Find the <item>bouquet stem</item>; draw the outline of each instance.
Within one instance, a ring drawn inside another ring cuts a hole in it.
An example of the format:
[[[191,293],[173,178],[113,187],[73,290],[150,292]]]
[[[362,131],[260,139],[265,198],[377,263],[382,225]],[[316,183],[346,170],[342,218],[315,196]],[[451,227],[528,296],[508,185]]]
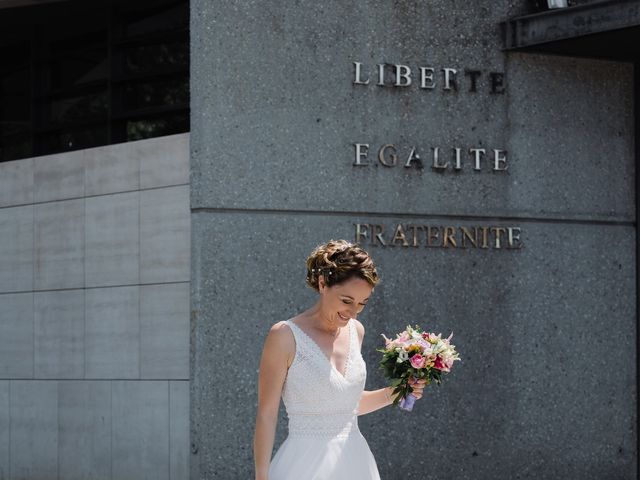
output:
[[[417,398],[411,393],[410,393],[405,397],[404,397],[399,401],[398,405],[400,409],[407,411],[412,411],[414,405]]]

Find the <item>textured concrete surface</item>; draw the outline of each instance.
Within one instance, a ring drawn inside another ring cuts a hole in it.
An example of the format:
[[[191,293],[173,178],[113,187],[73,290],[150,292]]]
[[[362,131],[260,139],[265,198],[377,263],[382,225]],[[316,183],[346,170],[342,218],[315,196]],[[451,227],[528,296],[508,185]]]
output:
[[[632,66],[622,64],[508,55],[502,53],[498,24],[525,2],[396,2],[366,1],[345,7],[342,2],[301,2],[295,5],[257,2],[222,2],[214,7],[205,1],[193,2],[192,104],[203,106],[193,112],[192,131],[193,173],[192,207],[254,208],[268,201],[269,208],[368,212],[540,216],[585,215],[630,220],[633,212],[624,200],[633,192],[633,179],[617,159],[632,156]],[[474,147],[508,150],[508,172],[474,171],[466,159],[461,171],[434,172],[429,166],[430,148]],[[415,78],[411,88],[375,87],[375,64],[384,62],[436,68],[436,89],[419,89]],[[403,160],[416,145],[426,168],[383,167],[376,159],[376,149],[387,143],[396,145]],[[370,144],[369,166],[354,167],[354,142]],[[442,68],[459,69],[459,90],[443,90]],[[489,72],[505,72],[506,94],[491,94]],[[372,80],[368,86],[353,85],[355,61],[364,63]],[[470,93],[464,69],[481,70],[476,93]],[[565,174],[579,174],[581,182],[567,185]],[[237,25],[251,25],[238,32]]]
[[[85,192],[86,196],[174,185],[182,185],[189,183],[189,163],[184,161],[184,156],[189,148],[189,134],[180,134],[168,136],[93,148],[84,150],[85,162]]]
[[[10,433],[9,394],[9,381],[4,380],[0,380],[0,479],[9,479],[10,452]]]
[[[189,183],[189,162],[185,156],[189,151],[189,134],[179,134],[164,137],[160,137],[146,140],[140,147],[139,161],[140,165],[140,188],[145,189],[161,186],[184,185]]]
[[[34,298],[34,377],[42,379],[83,378],[85,374],[84,364],[85,354],[85,296],[83,290],[61,290],[63,291],[35,292]]]
[[[0,378],[32,378],[34,374],[34,295],[31,291],[26,293],[4,294],[0,296],[0,343]]]
[[[169,390],[167,382],[156,381],[138,382],[121,382],[113,382],[113,457],[118,460],[113,465],[113,478],[152,478],[160,480],[169,480],[169,421],[167,413],[169,408]],[[131,424],[136,424],[137,428],[131,428]]]
[[[360,317],[367,331],[362,351],[368,366],[368,390],[386,385],[378,370],[380,333],[390,335],[413,323],[447,335],[451,332],[463,359],[442,387],[432,386],[409,416],[392,407],[361,417],[359,423],[378,461],[382,478],[395,478],[399,469],[405,478],[424,478],[426,468],[441,478],[480,479],[509,478],[634,478],[636,429],[636,371],[633,362],[636,338],[634,262],[628,260],[636,245],[633,226],[619,226],[522,222],[525,249],[514,251],[490,252],[477,250],[370,248],[383,279]],[[192,397],[192,440],[198,448],[191,465],[200,465],[199,478],[248,478],[252,469],[251,444],[256,403],[257,370],[262,342],[270,325],[299,313],[313,302],[316,294],[304,285],[304,261],[312,247],[328,238],[352,236],[352,222],[398,221],[392,217],[351,217],[347,215],[196,214],[194,218],[194,247],[202,261],[194,272],[194,313],[199,322],[195,343]],[[423,441],[407,450],[407,432],[416,432],[416,421]],[[277,445],[287,432],[284,420],[279,423]],[[246,343],[246,331],[255,332],[255,342]],[[224,271],[224,282],[210,273]],[[220,355],[225,352],[242,350],[242,355]],[[601,352],[607,352],[605,368]],[[235,431],[233,438],[221,433]],[[253,232],[262,232],[258,242]]]
[[[138,141],[98,147],[61,154],[49,155],[0,163],[0,207],[11,206],[58,200],[168,186],[189,184],[189,164],[187,160],[190,134],[186,133]]]
[[[139,224],[140,220],[139,203],[139,191],[86,198],[85,209],[86,228],[85,237],[85,283],[87,287],[100,286],[135,284],[139,283],[139,260],[140,251]]]
[[[0,378],[15,379],[107,379],[111,378],[188,379],[189,223],[188,134],[74,152],[65,162],[65,155],[46,156],[0,164],[0,188],[14,193],[0,209],[0,346]],[[90,186],[90,193],[84,198],[85,184]],[[34,191],[38,192],[38,203],[33,204]],[[146,190],[126,191],[144,185]],[[140,280],[147,285],[139,292]]]
[[[84,210],[85,204],[84,199],[74,199],[55,202],[36,204],[34,208],[34,261],[35,265],[34,274],[34,282],[35,290],[41,290],[57,288],[79,288],[84,286],[84,237],[85,233]]]
[[[34,158],[26,159],[0,163],[0,206],[20,205],[33,203],[34,199],[34,191],[33,187],[34,181]]]
[[[160,285],[145,285],[140,287],[140,374],[142,378],[169,378],[184,379],[189,378],[190,319],[189,298],[189,283],[176,283]]]
[[[190,443],[189,438],[190,431],[189,426],[189,409],[190,399],[189,394],[190,390],[188,381],[173,381],[169,383],[169,426],[170,454],[169,463],[171,480],[181,480],[189,478]]]
[[[140,192],[140,283],[162,283],[189,280],[190,254],[189,186],[177,186],[160,189],[148,189]]]
[[[33,290],[34,267],[33,243],[34,227],[34,205],[28,205],[9,208],[0,208],[0,291],[8,292],[15,291],[28,291]]]
[[[452,330],[463,359],[445,387],[433,389],[410,416],[389,408],[362,418],[361,425],[378,460],[383,478],[423,478],[430,476],[476,480],[503,478],[637,478],[635,213],[632,66],[615,62],[503,53],[498,23],[531,7],[525,0],[498,2],[336,2],[194,2],[192,8],[192,115],[191,122],[192,292],[191,479],[249,478],[253,467],[251,441],[255,411],[257,367],[264,336],[272,323],[292,316],[313,301],[313,293],[304,286],[304,258],[316,244],[332,238],[354,239],[354,223],[460,225],[510,225],[522,228],[522,251],[397,247],[370,247],[384,279],[362,317],[368,329],[364,350],[369,369],[368,388],[384,385],[376,367],[380,333],[390,334],[415,321],[447,334]],[[354,85],[354,62],[362,62],[368,76],[379,62],[436,68],[435,89],[381,87]],[[507,172],[470,168],[468,157],[460,171],[433,171],[428,157],[432,147],[505,149],[508,153]],[[394,143],[402,160],[415,145],[424,161],[424,168],[385,167],[376,159],[378,147]],[[462,79],[457,90],[443,88],[443,68],[481,70],[475,94]],[[406,435],[419,421],[424,441],[407,455]],[[354,166],[354,143],[369,143],[368,166]],[[490,72],[505,73],[504,94],[491,93]],[[595,376],[604,359],[593,350],[611,352],[606,375]],[[255,331],[256,342],[247,347],[245,330]],[[221,358],[220,351],[244,353]],[[285,437],[281,421],[277,443]]]
[[[50,156],[0,163],[0,479],[86,479],[163,478],[174,480],[189,478],[189,256],[190,242],[188,176],[189,134],[183,134]]]
[[[86,289],[85,356],[87,378],[100,378],[129,379],[140,378],[140,327],[138,310],[139,302],[139,286],[127,286],[99,289]]]
[[[523,215],[635,221],[635,184],[633,126],[633,80],[631,64],[538,55],[514,53],[508,55],[509,77],[509,137],[507,149],[517,155],[519,161],[511,173],[514,182],[510,189],[512,196],[504,201],[518,206],[519,214]]]
[[[11,454],[10,463],[10,478],[46,479],[52,477],[52,471],[57,477],[58,453],[58,383],[54,381],[38,380],[16,380],[10,382],[10,450]]]
[[[140,186],[140,147],[134,142],[92,148],[84,150],[84,169],[85,195],[89,196],[106,194],[119,192],[139,190]]]
[[[110,382],[102,381],[65,381],[59,383],[58,410],[58,459],[59,463],[58,470],[60,478],[73,480],[94,479],[111,479],[112,452],[111,447],[112,437],[111,386]]]
[[[188,478],[188,402],[188,381],[46,380],[0,380],[0,479],[7,480],[19,479],[112,480],[150,478],[177,480]]]
[[[84,154],[82,150],[52,155],[41,156],[34,158],[34,183],[36,187],[34,191],[34,201],[37,203],[70,198],[76,198],[83,197],[85,193],[84,182]]]

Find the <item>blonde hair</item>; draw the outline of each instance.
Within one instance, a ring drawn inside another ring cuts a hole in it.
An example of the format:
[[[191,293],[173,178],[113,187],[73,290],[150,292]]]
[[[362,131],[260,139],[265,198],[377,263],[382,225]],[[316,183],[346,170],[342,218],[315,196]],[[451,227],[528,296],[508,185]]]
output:
[[[307,271],[306,282],[312,289],[319,290],[319,278],[323,276],[327,286],[332,286],[354,277],[362,278],[372,286],[379,284],[379,277],[374,262],[368,253],[360,247],[345,240],[331,240],[322,245],[317,246],[306,260]]]

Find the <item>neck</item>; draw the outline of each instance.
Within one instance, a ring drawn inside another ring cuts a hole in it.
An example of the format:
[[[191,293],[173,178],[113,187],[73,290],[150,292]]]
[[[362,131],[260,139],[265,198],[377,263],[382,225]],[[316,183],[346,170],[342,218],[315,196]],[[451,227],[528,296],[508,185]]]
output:
[[[340,327],[337,326],[328,313],[323,310],[320,300],[309,310],[309,316],[311,317],[316,328],[326,333],[331,336],[337,336],[340,331]]]

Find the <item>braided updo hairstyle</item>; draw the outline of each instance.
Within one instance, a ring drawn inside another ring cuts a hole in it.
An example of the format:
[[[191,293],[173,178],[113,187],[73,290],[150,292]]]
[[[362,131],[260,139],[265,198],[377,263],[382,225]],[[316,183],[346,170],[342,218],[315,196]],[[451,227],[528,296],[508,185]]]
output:
[[[334,285],[345,281],[353,277],[357,277],[366,280],[371,286],[375,286],[379,281],[379,277],[372,259],[366,251],[360,247],[345,240],[331,240],[326,243],[316,247],[306,261],[307,270],[306,283],[315,290],[319,291],[319,280],[320,276],[324,277],[326,285],[330,287]]]

